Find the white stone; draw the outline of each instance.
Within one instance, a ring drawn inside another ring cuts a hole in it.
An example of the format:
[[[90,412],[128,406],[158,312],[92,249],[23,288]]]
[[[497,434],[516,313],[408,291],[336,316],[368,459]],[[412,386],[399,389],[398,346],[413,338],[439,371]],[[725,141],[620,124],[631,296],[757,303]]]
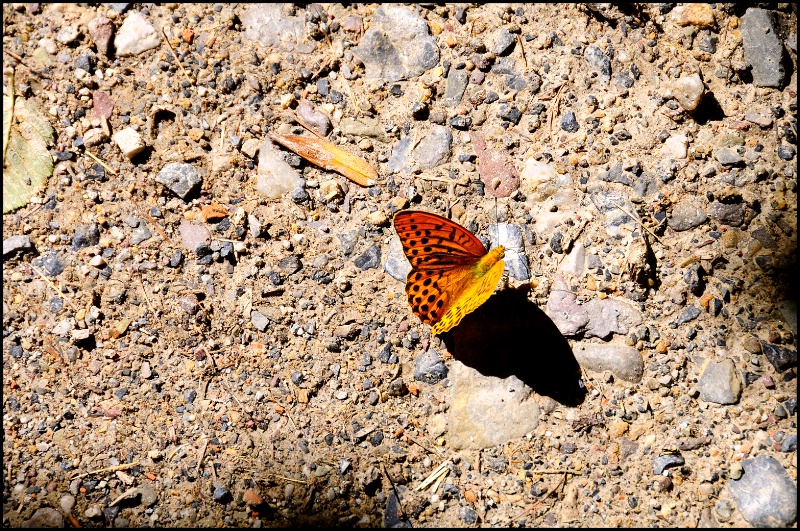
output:
[[[557,178],[557,172],[553,167],[544,162],[538,161],[533,158],[529,158],[525,163],[520,175],[520,192],[532,199],[534,195],[539,200],[543,199],[551,195],[555,190],[552,186],[552,182]]]
[[[673,159],[684,159],[687,157],[688,139],[685,135],[675,135],[667,139],[662,146],[662,153],[665,157]]]
[[[129,159],[133,158],[145,149],[145,144],[140,134],[132,128],[128,127],[114,134],[113,139],[125,156]]]
[[[136,12],[132,12],[125,20],[117,34],[114,41],[117,56],[132,56],[137,55],[145,51],[158,47],[161,40],[154,27],[140,14]]]
[[[270,140],[266,140],[260,145],[256,190],[270,199],[277,199],[303,185],[303,179],[281,156]]]
[[[693,75],[680,78],[674,82],[671,88],[666,94],[675,98],[683,109],[690,111],[695,110],[699,105],[704,93],[705,88],[702,80],[698,74]]]

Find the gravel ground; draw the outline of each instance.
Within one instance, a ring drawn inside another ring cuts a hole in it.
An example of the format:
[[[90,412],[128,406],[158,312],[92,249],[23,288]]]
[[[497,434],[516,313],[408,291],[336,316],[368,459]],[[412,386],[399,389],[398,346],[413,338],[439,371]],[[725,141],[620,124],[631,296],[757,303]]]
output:
[[[729,4],[545,5],[361,5],[3,4],[3,73],[14,70],[14,92],[44,114],[55,130],[53,175],[24,206],[3,217],[3,526],[576,526],[797,526],[796,3],[754,8]],[[409,268],[391,223],[394,212],[408,208],[447,215],[492,245],[505,245],[507,275],[496,294],[449,333],[434,337],[407,305],[403,284]],[[378,181],[365,187],[268,141],[306,133],[298,121],[377,169]]]

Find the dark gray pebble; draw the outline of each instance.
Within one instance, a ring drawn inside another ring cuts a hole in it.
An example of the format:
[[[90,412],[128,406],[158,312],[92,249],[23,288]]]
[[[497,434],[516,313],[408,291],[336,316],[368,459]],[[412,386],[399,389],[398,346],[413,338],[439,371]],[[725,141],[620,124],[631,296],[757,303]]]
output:
[[[656,475],[661,475],[665,469],[677,466],[681,466],[685,464],[685,460],[682,456],[674,454],[663,454],[653,458],[653,473]]]
[[[361,255],[354,260],[356,266],[363,270],[376,268],[380,267],[381,253],[380,249],[377,245],[373,244]]]
[[[64,259],[55,251],[48,251],[32,261],[33,265],[42,269],[45,274],[49,277],[56,277],[65,269],[66,263]]]
[[[431,349],[418,356],[415,361],[414,380],[421,381],[430,384],[435,384],[447,377],[448,369],[441,359],[437,352]]]
[[[574,113],[570,111],[561,118],[560,123],[561,128],[565,131],[571,133],[577,132],[579,130],[579,126],[578,122]]]

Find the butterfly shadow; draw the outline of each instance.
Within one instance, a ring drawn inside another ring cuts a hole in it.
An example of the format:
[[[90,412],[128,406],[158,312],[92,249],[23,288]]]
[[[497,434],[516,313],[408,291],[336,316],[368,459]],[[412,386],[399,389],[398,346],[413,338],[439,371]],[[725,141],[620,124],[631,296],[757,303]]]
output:
[[[540,395],[546,395],[566,406],[578,406],[583,400],[587,392],[580,379],[580,367],[566,340],[549,317],[526,296],[529,288],[505,289],[494,295],[476,310],[464,317],[458,326],[441,336],[448,350],[454,358],[484,375],[502,378],[514,375]]]

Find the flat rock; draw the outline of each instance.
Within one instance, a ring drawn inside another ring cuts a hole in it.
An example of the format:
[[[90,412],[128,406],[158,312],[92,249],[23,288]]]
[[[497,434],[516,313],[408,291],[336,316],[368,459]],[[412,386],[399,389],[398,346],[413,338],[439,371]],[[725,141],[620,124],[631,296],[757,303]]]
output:
[[[699,226],[706,222],[708,218],[699,205],[692,199],[688,198],[680,201],[673,206],[672,211],[672,215],[668,218],[668,223],[670,227],[677,231],[685,231]]]
[[[737,480],[730,479],[727,483],[728,489],[738,509],[746,521],[756,527],[787,527],[797,519],[797,488],[792,479],[781,464],[773,457],[762,455],[753,458],[742,460],[742,466],[745,473]]]
[[[368,78],[385,80],[391,82],[420,75],[438,64],[440,55],[436,40],[432,38],[425,20],[404,7],[383,4],[376,11],[371,20],[369,28],[353,51],[365,64]]]
[[[735,367],[732,361],[727,359],[719,362],[709,361],[699,378],[698,382],[698,386],[700,393],[700,398],[705,401],[720,404],[734,404],[738,402],[742,389],[742,383],[735,370]]]
[[[783,84],[785,77],[785,71],[782,61],[784,52],[782,43],[776,31],[777,30],[774,13],[770,10],[758,8],[748,8],[742,18],[741,25],[742,42],[745,61],[750,65],[753,78],[753,84],[760,87],[780,88]]]
[[[640,383],[644,370],[644,364],[641,354],[635,348],[619,345],[586,343],[580,342],[573,347],[573,352],[578,363],[585,368],[596,372],[609,371],[617,378],[634,383]]]
[[[452,142],[452,133],[448,127],[438,125],[434,125],[430,130],[419,142],[410,154],[413,161],[413,165],[415,169],[431,169],[444,162],[450,153]]]
[[[198,171],[192,164],[174,162],[166,164],[158,174],[155,180],[166,187],[180,198],[184,199],[199,186],[202,180]]]
[[[478,170],[486,191],[495,197],[507,197],[519,188],[520,178],[513,163],[504,151],[487,147],[483,134],[475,132],[472,136],[472,144],[479,159]]]
[[[3,240],[3,256],[6,257],[20,251],[32,250],[32,246],[29,235],[14,235],[16,236],[11,236]]]
[[[470,449],[485,448],[517,439],[534,430],[538,424],[540,412],[532,390],[514,375],[504,378],[486,376],[454,359],[451,366],[452,396],[448,413],[448,443],[458,449]]]
[[[306,42],[305,25],[302,17],[284,14],[284,4],[276,3],[272,4],[263,3],[253,5],[240,16],[244,30],[243,35],[246,40],[257,41],[266,47],[278,49],[284,51],[296,51],[302,53],[310,53],[313,49],[313,44]]]

